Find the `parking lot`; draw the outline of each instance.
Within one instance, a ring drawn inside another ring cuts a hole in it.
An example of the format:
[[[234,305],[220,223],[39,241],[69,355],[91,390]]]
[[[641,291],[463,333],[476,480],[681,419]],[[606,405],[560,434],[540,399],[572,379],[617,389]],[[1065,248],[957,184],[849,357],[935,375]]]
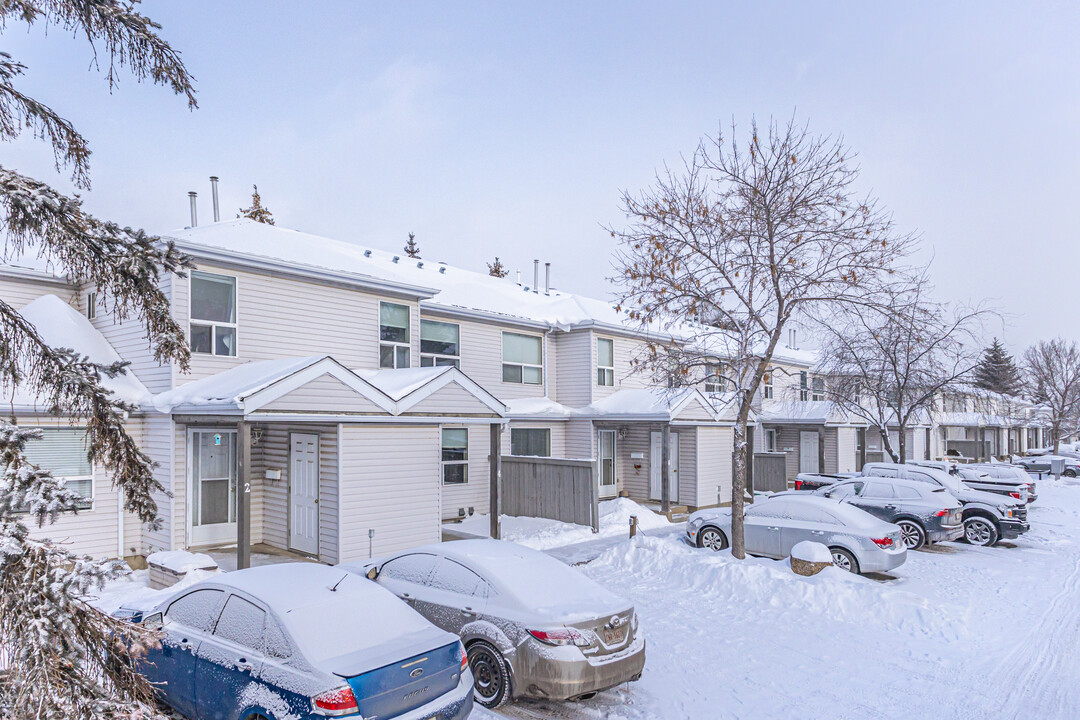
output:
[[[502,711],[505,716],[520,718],[743,718],[1080,717],[1080,661],[1075,650],[1080,641],[1080,485],[1041,481],[1039,502],[1031,507],[1031,533],[988,549],[953,542],[910,554],[906,563],[889,575],[866,579],[831,570],[808,580],[794,576],[784,562],[756,559],[736,563],[727,553],[713,554],[687,546],[677,534],[643,537],[608,548],[581,568],[591,577],[634,602],[648,640],[648,659],[642,680],[583,702],[567,704],[520,703]],[[478,707],[474,717],[497,717]]]

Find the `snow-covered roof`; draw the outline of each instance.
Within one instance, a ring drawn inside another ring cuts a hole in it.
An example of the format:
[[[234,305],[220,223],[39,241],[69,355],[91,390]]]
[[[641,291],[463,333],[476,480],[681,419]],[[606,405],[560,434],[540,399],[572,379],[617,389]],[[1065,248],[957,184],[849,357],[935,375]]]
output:
[[[690,406],[696,403],[710,420],[719,420],[718,414],[704,394],[696,388],[632,388],[619,390],[576,411],[575,415],[599,420],[638,419],[652,419],[665,421],[683,419],[679,416]]]
[[[845,424],[851,421],[848,414],[833,401],[818,401],[784,400],[769,404],[758,412],[758,420],[763,423],[802,424]]]
[[[180,406],[213,406],[236,407],[247,397],[290,375],[307,368],[329,356],[301,357],[249,362],[203,378],[192,381],[173,389],[154,396],[153,404],[159,411],[167,413]]]
[[[574,409],[550,399],[544,396],[543,398],[523,398],[508,400],[506,404],[508,409],[507,416],[513,419],[570,419],[574,414]]]
[[[1024,424],[1024,420],[1011,418],[999,415],[974,412],[941,412],[934,415],[938,425],[965,427],[977,427],[981,426],[992,427],[1007,427]]]
[[[397,400],[410,394],[439,376],[454,369],[448,365],[439,367],[428,367],[370,370],[355,370],[357,374],[392,399]]]
[[[23,318],[34,326],[43,341],[53,348],[69,348],[97,363],[107,365],[120,361],[121,357],[99,331],[95,329],[87,318],[66,302],[54,295],[44,295],[31,302],[19,311]],[[145,403],[150,397],[148,390],[130,371],[111,378],[103,376],[100,383],[117,398],[129,404],[138,405]],[[39,404],[38,398],[17,389],[12,393],[5,391],[5,399],[17,406],[33,407]]]

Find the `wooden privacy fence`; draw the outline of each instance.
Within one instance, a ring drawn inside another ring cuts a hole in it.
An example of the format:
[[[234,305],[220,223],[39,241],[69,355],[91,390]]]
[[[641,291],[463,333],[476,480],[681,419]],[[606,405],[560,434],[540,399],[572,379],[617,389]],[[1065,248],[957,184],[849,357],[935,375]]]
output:
[[[503,515],[537,517],[590,526],[594,532],[599,532],[599,488],[597,483],[595,462],[588,460],[543,457],[503,456],[501,460],[501,511]]]
[[[755,453],[753,457],[752,491],[771,492],[779,492],[787,490],[786,453]]]

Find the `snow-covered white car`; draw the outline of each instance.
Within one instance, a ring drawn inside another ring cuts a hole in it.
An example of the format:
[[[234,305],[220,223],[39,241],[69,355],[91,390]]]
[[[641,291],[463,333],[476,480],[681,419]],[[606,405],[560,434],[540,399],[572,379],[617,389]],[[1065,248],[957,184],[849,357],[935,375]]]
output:
[[[1015,463],[1029,472],[1048,473],[1052,472],[1052,462],[1059,459],[1063,466],[1062,474],[1067,477],[1075,477],[1080,476],[1080,460],[1069,456],[1044,454],[1036,456],[1025,456],[1017,459]]]
[[[758,500],[744,511],[744,531],[746,551],[751,554],[778,559],[787,558],[797,543],[807,540],[827,545],[832,553],[834,565],[854,573],[886,572],[902,565],[906,560],[907,550],[903,542],[901,528],[894,524],[885,522],[858,508],[840,501],[812,495],[785,494]],[[692,513],[687,524],[687,538],[695,546],[717,551],[730,547],[731,508],[713,508]]]
[[[509,700],[527,697],[553,700],[582,699],[621,684],[639,679],[645,663],[645,638],[640,634],[634,605],[547,554],[517,544],[499,540],[477,539],[443,543],[412,549],[377,562],[338,566],[368,577],[401,598],[437,626],[458,635],[464,643],[475,680],[475,700],[492,709]]]

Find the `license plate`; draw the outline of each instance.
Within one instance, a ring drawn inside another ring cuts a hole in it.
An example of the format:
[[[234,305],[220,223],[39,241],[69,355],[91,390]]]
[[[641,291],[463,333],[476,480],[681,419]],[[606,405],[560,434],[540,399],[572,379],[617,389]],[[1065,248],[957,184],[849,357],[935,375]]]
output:
[[[624,637],[623,631],[616,629],[609,629],[605,628],[603,631],[603,636],[605,644],[610,646],[621,642]]]

